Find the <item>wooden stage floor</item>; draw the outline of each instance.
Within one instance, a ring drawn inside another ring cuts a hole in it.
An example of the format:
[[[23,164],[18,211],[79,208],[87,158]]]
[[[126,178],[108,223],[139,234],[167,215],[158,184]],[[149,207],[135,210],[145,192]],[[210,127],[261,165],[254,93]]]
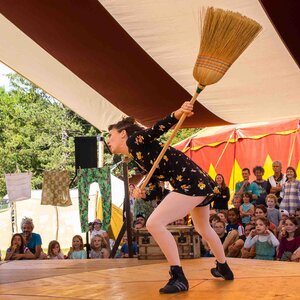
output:
[[[238,259],[228,259],[235,274],[235,281],[229,282],[211,277],[209,269],[214,265],[214,258],[202,258],[182,261],[186,275],[190,283],[190,291],[185,293],[166,295],[160,295],[158,291],[168,279],[168,266],[166,261],[151,261],[132,259],[79,260],[51,261],[22,261],[2,262],[0,266],[0,300],[11,299],[15,300],[32,299],[50,300],[65,299],[140,299],[176,299],[233,300],[238,299],[242,300],[259,299],[300,299],[300,263],[295,263]]]

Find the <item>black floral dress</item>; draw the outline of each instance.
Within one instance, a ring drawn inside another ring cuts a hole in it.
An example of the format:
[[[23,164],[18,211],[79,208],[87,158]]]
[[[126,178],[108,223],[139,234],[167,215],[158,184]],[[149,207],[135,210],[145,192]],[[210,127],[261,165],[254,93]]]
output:
[[[191,196],[206,196],[206,199],[198,206],[204,206],[211,203],[214,193],[215,183],[209,175],[184,154],[180,151],[173,148],[169,147],[166,152],[150,180],[146,189],[148,195],[155,192],[157,189],[159,181],[169,181],[175,192]],[[151,128],[136,132],[128,138],[127,143],[130,155],[135,160],[141,172],[145,173],[149,172],[156,159],[164,146],[157,139],[179,121],[172,115],[171,115],[159,121]]]

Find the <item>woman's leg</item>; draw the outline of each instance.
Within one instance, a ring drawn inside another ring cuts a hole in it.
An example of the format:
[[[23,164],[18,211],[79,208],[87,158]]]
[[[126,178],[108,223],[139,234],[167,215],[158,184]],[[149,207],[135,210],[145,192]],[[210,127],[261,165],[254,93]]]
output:
[[[223,246],[220,239],[217,234],[210,225],[209,222],[209,206],[204,206],[202,207],[195,207],[191,212],[192,219],[196,230],[209,245],[212,251],[218,262],[223,263],[225,263],[225,256]]]
[[[172,234],[166,229],[166,225],[167,225],[174,221],[182,218],[186,216],[192,209],[203,201],[206,197],[195,197],[189,196],[174,192],[172,192],[165,197],[165,198],[158,206],[153,212],[148,219],[146,226],[148,230],[151,234],[159,246],[166,257],[168,261],[171,266],[180,266],[180,262],[177,245]]]

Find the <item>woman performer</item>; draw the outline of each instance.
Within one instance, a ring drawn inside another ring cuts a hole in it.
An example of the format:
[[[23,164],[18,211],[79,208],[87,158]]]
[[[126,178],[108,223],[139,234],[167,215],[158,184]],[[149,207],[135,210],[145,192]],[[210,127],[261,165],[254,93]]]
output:
[[[209,223],[209,205],[214,195],[213,191],[215,186],[215,182],[204,171],[185,155],[181,152],[171,147],[169,147],[154,173],[150,181],[146,190],[135,188],[134,195],[137,198],[147,198],[146,193],[151,193],[155,191],[158,181],[169,181],[174,190],[165,197],[165,198],[149,217],[146,226],[149,231],[165,255],[170,265],[170,279],[166,285],[160,289],[160,293],[175,293],[189,290],[189,286],[188,282],[183,272],[180,261],[176,243],[171,233],[167,230],[166,226],[174,221],[182,218],[190,212],[192,217],[195,228],[199,233],[203,239],[207,241],[216,259],[216,267],[211,269],[211,272],[214,277],[221,277],[227,280],[233,280],[234,276],[226,262],[223,248],[220,239]],[[184,102],[180,108],[162,120],[157,122],[152,128],[145,129],[138,125],[132,117],[127,117],[115,124],[109,126],[109,136],[108,145],[112,153],[117,153],[131,156],[142,171],[149,172],[155,160],[158,156],[163,146],[157,140],[161,135],[169,130],[180,118],[185,112],[189,118],[193,113],[193,105],[189,102]]]

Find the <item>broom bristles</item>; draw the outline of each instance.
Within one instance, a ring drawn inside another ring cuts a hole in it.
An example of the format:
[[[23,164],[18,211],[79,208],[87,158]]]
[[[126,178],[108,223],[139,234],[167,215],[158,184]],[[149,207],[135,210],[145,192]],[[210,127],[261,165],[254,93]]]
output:
[[[258,35],[262,28],[260,24],[255,21],[236,12],[227,11],[210,7],[206,9],[205,17],[201,18],[202,24],[200,47],[200,49],[193,73],[195,79],[203,86],[213,84],[221,79],[232,64]]]

